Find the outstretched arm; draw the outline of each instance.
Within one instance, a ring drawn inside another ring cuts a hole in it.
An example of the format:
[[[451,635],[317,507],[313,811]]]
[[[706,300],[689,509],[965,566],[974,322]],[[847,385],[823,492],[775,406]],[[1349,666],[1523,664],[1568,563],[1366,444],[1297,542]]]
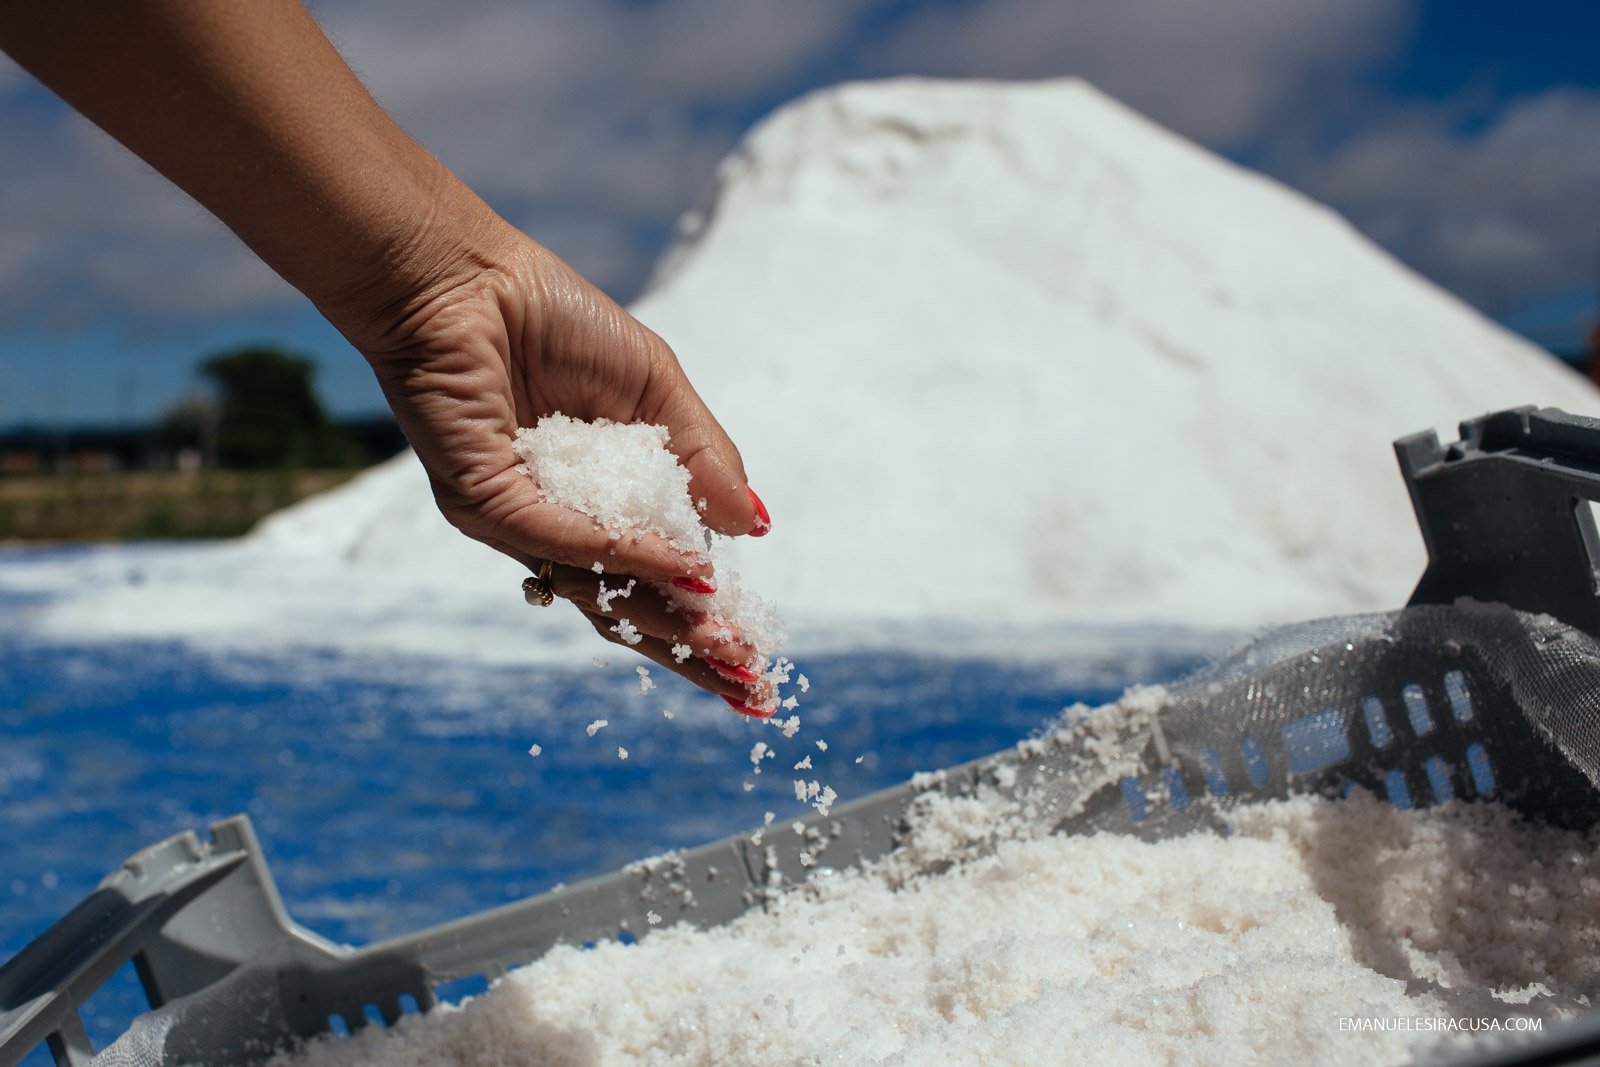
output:
[[[763,533],[767,522],[747,484],[739,453],[690,385],[668,346],[550,252],[507,224],[388,118],[296,0],[220,4],[203,0],[128,0],[97,4],[12,3],[0,6],[0,47],[69,103],[202,203],[317,307],[368,360],[432,481],[439,507],[457,528],[530,566],[556,561],[556,592],[575,601],[609,638],[609,623],[594,606],[592,564],[657,582],[715,580],[705,561],[684,556],[657,538],[611,540],[588,519],[540,501],[511,448],[514,430],[556,409],[578,418],[664,423],[705,507],[707,525],[726,533]],[[750,696],[727,665],[748,662],[750,649],[716,637],[704,619],[662,609],[639,650],[712,690],[740,700]],[[679,666],[668,650],[680,639],[706,655]],[[637,593],[629,613],[647,612]]]

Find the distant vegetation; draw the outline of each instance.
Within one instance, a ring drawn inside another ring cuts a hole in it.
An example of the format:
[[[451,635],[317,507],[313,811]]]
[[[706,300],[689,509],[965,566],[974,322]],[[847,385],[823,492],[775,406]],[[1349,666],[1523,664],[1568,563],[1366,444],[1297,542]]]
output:
[[[162,414],[153,426],[25,428],[0,435],[0,543],[239,536],[263,516],[350,478],[356,471],[400,451],[405,442],[391,418],[334,421],[314,391],[314,362],[271,346],[250,346],[212,355],[197,365],[198,388]]]
[[[353,476],[354,470],[278,470],[266,471],[207,471],[191,474],[174,471],[144,471],[0,477],[0,542],[51,542],[233,537],[247,533],[262,517],[314,493],[330,488]]]
[[[186,446],[204,450],[211,466],[237,470],[352,467],[362,463],[359,446],[329,419],[313,388],[315,366],[310,360],[269,347],[245,347],[207,358],[199,366],[199,375],[211,388],[211,395],[191,396],[166,414],[160,428],[164,443],[181,449]]]

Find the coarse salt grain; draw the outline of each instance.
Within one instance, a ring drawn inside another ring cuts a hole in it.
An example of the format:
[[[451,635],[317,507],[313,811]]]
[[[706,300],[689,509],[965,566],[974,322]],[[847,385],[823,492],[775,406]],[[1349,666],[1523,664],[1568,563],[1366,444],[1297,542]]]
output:
[[[608,588],[603,581],[599,583],[596,600],[596,604],[599,610],[604,613],[609,612],[614,599],[631,597],[637,581],[630,578],[625,587],[615,588]]]
[[[833,803],[837,800],[838,794],[831,786],[824,786],[817,797],[813,806],[821,815],[826,816],[830,813]]]
[[[659,589],[671,606],[707,614],[722,641],[744,640],[757,649],[756,672],[763,675],[776,703],[776,689],[786,681],[791,664],[776,655],[786,639],[782,622],[770,605],[743,587],[737,572],[727,566],[719,537],[708,530],[688,493],[690,475],[670,450],[666,427],[638,423],[624,424],[601,418],[590,424],[558,413],[539,419],[534,427],[518,429],[514,444],[523,472],[533,480],[543,500],[589,515],[618,540],[624,532],[637,538],[647,533],[662,537],[683,553],[710,560],[717,575],[716,591],[709,595],[693,594],[664,583]],[[628,645],[639,644],[638,629],[624,620],[612,629]],[[602,582],[599,599],[601,612],[609,611],[612,599],[632,592],[607,589]]]
[[[608,719],[597,719],[590,723],[586,728],[588,736],[593,737],[599,730],[605,728],[608,724]]]

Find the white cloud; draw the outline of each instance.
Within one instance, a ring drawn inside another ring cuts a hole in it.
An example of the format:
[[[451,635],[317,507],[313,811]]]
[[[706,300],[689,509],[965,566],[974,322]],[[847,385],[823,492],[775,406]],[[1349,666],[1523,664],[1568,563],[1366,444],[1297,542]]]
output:
[[[873,60],[884,69],[939,75],[1026,78],[1077,74],[1175,130],[1221,150],[1257,139],[1287,115],[1348,109],[1353,75],[1389,58],[1405,45],[1412,19],[1412,5],[1391,0],[1206,0],[1079,0],[1073,3],[1041,3],[1036,0],[993,0],[931,7],[888,35]]]
[[[41,105],[35,88],[28,108],[0,108],[0,144],[27,145],[27,152],[8,153],[3,163],[6,194],[0,201],[0,318],[69,331],[92,325],[99,318],[123,318],[130,308],[146,315],[224,313],[285,302],[293,291],[255,259],[223,226],[89,123],[57,105]]]
[[[1428,274],[1497,315],[1539,294],[1594,282],[1595,258],[1600,235],[1600,92],[1562,88],[1520,98],[1486,116],[1464,117],[1449,105],[1408,108],[1375,118],[1370,130],[1331,152],[1306,156],[1291,168],[1291,180],[1346,212],[1359,225]]]
[[[313,9],[377,96],[415,136],[516,224],[550,244],[602,284],[625,293],[642,281],[653,252],[634,236],[639,230],[664,228],[695,199],[734,140],[751,96],[782,95],[815,54],[847,35],[858,6],[846,0],[809,2],[802,13],[782,0],[681,0],[643,5],[575,0],[493,0],[446,5],[414,0],[331,0]],[[9,146],[0,162],[8,194],[0,200],[0,311],[11,318],[48,305],[51,322],[68,325],[100,308],[153,315],[251,310],[297,299],[226,232],[100,133],[53,102],[6,61],[0,61],[0,144]]]
[[[625,220],[669,218],[686,207],[739,132],[731,121],[707,121],[704,111],[741,107],[750,97],[783,90],[809,58],[847,35],[855,6],[838,0],[807,4],[802,17],[780,0],[688,0],[642,5],[550,0],[535,4],[480,4],[466,8],[433,4],[372,6],[358,1],[318,7],[379,100],[419,139],[490,198],[524,204],[547,203],[611,213]]]

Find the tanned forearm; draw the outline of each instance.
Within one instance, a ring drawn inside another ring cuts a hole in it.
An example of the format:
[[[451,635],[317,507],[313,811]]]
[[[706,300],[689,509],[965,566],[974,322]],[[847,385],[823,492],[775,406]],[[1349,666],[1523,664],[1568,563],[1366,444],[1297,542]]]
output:
[[[473,255],[474,233],[496,225],[495,215],[391,120],[364,88],[301,5],[293,0],[136,0],[98,2],[0,2],[0,50],[214,213],[271,267],[310,298],[341,329],[358,332],[391,301],[413,301],[433,276],[450,272],[453,258]]]

